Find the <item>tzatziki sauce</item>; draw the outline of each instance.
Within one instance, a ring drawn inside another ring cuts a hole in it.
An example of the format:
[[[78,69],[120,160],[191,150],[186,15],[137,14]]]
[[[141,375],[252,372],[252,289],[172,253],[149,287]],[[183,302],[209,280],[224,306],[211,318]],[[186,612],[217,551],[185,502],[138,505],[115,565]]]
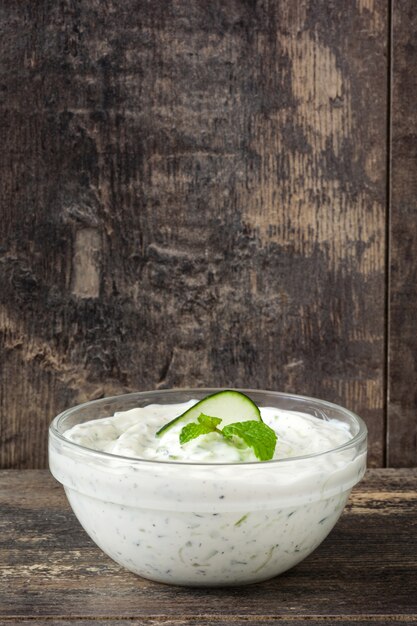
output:
[[[343,510],[351,489],[365,473],[366,436],[358,447],[348,445],[355,435],[352,424],[299,412],[271,407],[260,407],[262,420],[277,433],[277,443],[273,460],[259,463],[250,447],[232,445],[215,432],[179,445],[179,433],[185,424],[180,421],[157,437],[156,432],[165,424],[191,407],[197,400],[178,404],[152,404],[77,424],[58,437],[50,438],[50,465],[52,473],[64,486],[73,511],[90,536],[115,562],[148,579],[179,585],[210,586],[245,584],[268,579],[294,566],[314,550],[328,534]]]
[[[160,436],[156,436],[157,431],[168,422],[183,413],[196,404],[197,399],[185,403],[169,405],[160,405],[154,404],[117,413],[112,417],[89,421],[75,426],[65,433],[66,438],[78,444],[92,449],[128,457],[157,460],[211,463],[229,463],[257,461],[253,449],[245,446],[240,447],[228,441],[217,433],[210,433],[192,440],[181,446],[178,435],[185,424],[181,420]],[[352,438],[348,425],[338,420],[321,420],[311,415],[269,407],[260,407],[262,420],[277,433],[277,443],[273,459],[282,459],[324,452],[335,448]]]

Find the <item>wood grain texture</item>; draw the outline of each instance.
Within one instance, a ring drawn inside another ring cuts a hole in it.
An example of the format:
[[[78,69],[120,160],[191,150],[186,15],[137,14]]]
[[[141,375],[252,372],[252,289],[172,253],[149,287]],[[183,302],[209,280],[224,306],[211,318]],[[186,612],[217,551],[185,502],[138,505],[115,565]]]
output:
[[[47,471],[0,472],[1,541],[0,546],[0,623],[30,619],[61,624],[108,620],[104,623],[126,625],[129,619],[141,624],[163,625],[214,624],[312,624],[335,623],[342,625],[361,623],[389,624],[397,621],[408,624],[417,621],[417,598],[415,591],[417,572],[417,470],[370,470],[365,479],[353,492],[345,512],[333,531],[315,553],[292,570],[271,581],[240,588],[208,589],[191,589],[167,586],[142,579],[124,570],[111,561],[95,547],[71,513],[62,489]]]
[[[320,397],[348,406],[366,419],[370,430],[370,462],[383,463],[384,443],[384,310],[387,2],[378,0],[229,1],[77,0],[9,1],[3,2],[0,13],[1,208],[0,233],[0,399],[1,421],[0,467],[45,467],[47,423],[59,410],[84,400],[134,390],[182,386],[241,386],[276,389]]]
[[[394,614],[392,615],[367,615],[363,617],[359,616],[352,618],[344,616],[333,616],[329,617],[323,616],[315,618],[294,618],[287,616],[276,616],[270,617],[262,615],[261,618],[250,618],[240,616],[223,618],[221,616],[209,617],[202,616],[187,618],[174,618],[162,616],[155,618],[140,617],[134,619],[133,624],[137,626],[244,626],[257,626],[261,624],[285,626],[325,626],[333,623],[339,626],[358,626],[358,624],[377,624],[377,626],[392,626],[392,624],[401,624],[408,626],[417,622],[417,617],[411,616],[402,617]],[[34,626],[48,626],[52,624],[56,626],[95,626],[101,625],[118,626],[132,626],[132,619],[95,618],[84,620],[76,616],[63,619],[54,617],[47,620],[20,616],[16,618],[9,617],[0,623],[3,626],[9,624],[30,624]]]
[[[391,254],[390,263],[389,390],[388,436],[388,463],[397,467],[417,465],[417,395],[416,391],[417,369],[417,333],[416,322],[417,300],[417,126],[416,104],[417,80],[415,69],[417,65],[417,4],[411,0],[395,0],[393,6],[393,77],[392,100],[392,187],[390,229]]]

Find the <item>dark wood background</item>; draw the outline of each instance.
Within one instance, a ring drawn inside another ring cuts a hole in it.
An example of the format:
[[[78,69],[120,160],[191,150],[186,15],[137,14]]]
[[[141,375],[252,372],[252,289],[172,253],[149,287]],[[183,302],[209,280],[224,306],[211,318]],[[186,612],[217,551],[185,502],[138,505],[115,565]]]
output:
[[[321,397],[344,405],[363,415],[370,429],[370,461],[371,465],[416,466],[417,358],[417,118],[416,114],[417,6],[415,0],[158,0],[0,0],[0,399],[1,421],[0,466],[11,469],[47,466],[47,425],[61,409],[88,399],[134,390],[181,386],[244,386],[284,390]]]

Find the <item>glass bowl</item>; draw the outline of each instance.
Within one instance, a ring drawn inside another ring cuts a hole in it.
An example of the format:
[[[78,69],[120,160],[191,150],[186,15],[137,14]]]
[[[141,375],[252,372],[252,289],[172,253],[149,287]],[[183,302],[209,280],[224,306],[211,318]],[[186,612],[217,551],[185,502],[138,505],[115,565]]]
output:
[[[52,474],[63,485],[72,509],[83,527],[96,544],[112,559],[132,572],[152,580],[176,585],[199,586],[241,585],[266,580],[291,568],[309,555],[330,532],[342,512],[352,488],[363,476],[366,466],[367,430],[363,420],[348,410],[323,400],[269,391],[239,389],[259,405],[306,413],[323,420],[336,419],[348,425],[352,437],[346,443],[322,453],[265,462],[225,463],[206,463],[144,460],[95,451],[67,440],[64,433],[74,425],[150,404],[171,404],[202,398],[219,389],[180,389],[140,392],[92,401],[66,410],[54,419],[49,430],[49,461]]]

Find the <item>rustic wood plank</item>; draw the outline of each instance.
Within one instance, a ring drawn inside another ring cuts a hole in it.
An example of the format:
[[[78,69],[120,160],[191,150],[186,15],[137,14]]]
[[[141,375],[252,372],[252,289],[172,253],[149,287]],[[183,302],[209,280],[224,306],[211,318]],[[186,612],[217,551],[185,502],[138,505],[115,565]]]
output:
[[[390,261],[389,387],[388,426],[388,465],[400,467],[415,466],[417,462],[417,396],[415,392],[417,372],[417,334],[416,321],[417,299],[417,123],[416,108],[417,78],[415,69],[417,65],[417,4],[411,0],[393,0],[393,11],[392,150],[392,189],[390,227],[391,256]]]
[[[114,619],[116,623],[137,619],[144,624],[255,624],[259,623],[300,624],[308,617],[308,623],[318,624],[330,621],[338,624],[410,622],[417,621],[417,598],[415,592],[417,572],[417,470],[369,470],[365,479],[353,492],[350,503],[335,529],[318,550],[305,561],[289,572],[269,582],[241,588],[215,589],[190,589],[166,586],[139,578],[120,568],[101,553],[91,542],[69,510],[62,489],[46,471],[4,471],[0,473],[0,599],[0,620],[35,618],[56,619],[58,624],[73,621]]]
[[[1,7],[0,70],[1,84],[0,218],[0,405],[1,417],[0,466],[25,468],[46,466],[46,431],[49,420],[61,409],[84,400],[130,390],[180,386],[244,386],[286,390],[328,399],[346,405],[366,418],[370,429],[370,463],[382,464],[384,451],[383,384],[387,1],[351,0],[344,2],[206,1],[100,0],[6,1]]]
[[[287,616],[283,617],[276,616],[270,617],[264,616],[243,619],[238,616],[224,619],[220,616],[214,618],[203,616],[196,618],[192,617],[188,619],[164,617],[152,618],[141,617],[139,621],[135,620],[135,626],[142,625],[159,626],[194,626],[202,624],[206,626],[244,626],[248,625],[257,626],[261,624],[285,626],[324,626],[328,624],[337,624],[337,626],[358,626],[358,624],[376,624],[380,626],[392,626],[393,623],[408,626],[413,623],[417,622],[417,618],[409,617],[402,618],[397,615],[357,617],[353,619],[344,617],[335,616],[312,619],[310,617],[293,619]],[[108,618],[104,620],[92,618],[85,621],[76,616],[72,619],[54,618],[45,622],[45,618],[39,619],[21,617],[15,618],[8,618],[3,624],[31,624],[35,626],[47,626],[52,623],[56,626],[95,626],[99,624],[113,626],[132,626],[132,619],[123,620]]]

